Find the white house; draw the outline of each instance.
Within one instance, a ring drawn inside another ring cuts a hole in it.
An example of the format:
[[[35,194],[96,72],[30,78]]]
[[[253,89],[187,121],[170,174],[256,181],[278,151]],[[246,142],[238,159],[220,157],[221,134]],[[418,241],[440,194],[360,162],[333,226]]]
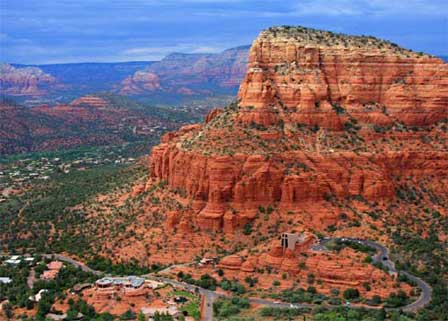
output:
[[[8,284],[12,282],[12,279],[8,277],[0,277],[0,283],[7,284]]]

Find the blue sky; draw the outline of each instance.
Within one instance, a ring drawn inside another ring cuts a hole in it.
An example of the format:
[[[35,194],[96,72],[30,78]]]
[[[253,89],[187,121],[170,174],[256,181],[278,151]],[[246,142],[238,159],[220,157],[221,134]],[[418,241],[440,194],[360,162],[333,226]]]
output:
[[[367,34],[391,40],[405,47],[438,55],[448,55],[448,1],[441,0],[256,0],[59,0],[0,0],[0,62],[29,63],[98,62],[144,60],[157,60],[172,52],[218,52],[228,48],[251,43],[261,30],[272,25],[300,25],[354,34]]]

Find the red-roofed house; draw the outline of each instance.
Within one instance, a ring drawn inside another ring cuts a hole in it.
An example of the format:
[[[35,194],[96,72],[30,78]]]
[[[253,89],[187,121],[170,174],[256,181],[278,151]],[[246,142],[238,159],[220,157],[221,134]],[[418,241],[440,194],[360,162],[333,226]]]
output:
[[[58,261],[53,261],[47,264],[47,266],[48,270],[45,271],[41,274],[40,279],[45,280],[54,280],[57,276],[60,270],[63,266],[63,263]]]

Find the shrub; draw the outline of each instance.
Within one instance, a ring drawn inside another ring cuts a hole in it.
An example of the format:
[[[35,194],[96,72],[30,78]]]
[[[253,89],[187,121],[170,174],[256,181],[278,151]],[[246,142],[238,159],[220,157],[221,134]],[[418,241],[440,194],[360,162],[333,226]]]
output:
[[[243,309],[249,308],[249,301],[245,298],[234,297],[232,298],[221,298],[215,301],[213,305],[213,310],[215,315],[219,318],[223,318],[226,320],[228,320],[230,316],[238,314]]]
[[[314,286],[310,286],[307,288],[307,292],[312,294],[316,294],[317,292],[316,288]]]
[[[253,232],[252,227],[252,225],[248,223],[244,225],[243,230],[243,234],[245,235],[249,235]]]
[[[358,290],[353,288],[347,288],[343,293],[343,297],[347,300],[349,300],[354,299],[359,297],[359,295],[360,295]]]
[[[338,114],[343,114],[345,113],[345,109],[340,105],[336,103],[333,103],[332,106],[333,110]]]

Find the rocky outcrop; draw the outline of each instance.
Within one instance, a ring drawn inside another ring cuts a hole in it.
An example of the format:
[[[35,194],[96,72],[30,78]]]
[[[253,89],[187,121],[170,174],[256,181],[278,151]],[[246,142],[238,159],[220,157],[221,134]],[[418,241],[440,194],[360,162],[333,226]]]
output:
[[[342,36],[329,32],[299,28],[279,28],[267,29],[255,40],[250,50],[248,71],[240,87],[238,96],[241,101],[241,106],[253,106],[252,110],[241,117],[247,124],[253,121],[270,126],[274,119],[259,116],[277,112],[285,122],[297,122],[336,129],[341,128],[337,121],[330,121],[336,117],[329,104],[338,104],[357,114],[369,114],[377,111],[365,107],[374,103],[380,105],[391,119],[410,125],[427,125],[447,117],[448,109],[448,65],[440,59],[406,50],[386,41],[368,37]],[[363,116],[365,121],[368,116],[372,122],[376,123],[375,115]]]
[[[108,106],[108,102],[104,99],[100,97],[94,96],[83,96],[71,102],[70,105],[76,107],[82,107],[101,108],[105,108]]]
[[[292,211],[306,204],[330,203],[335,199],[358,199],[370,201],[390,200],[395,197],[396,189],[395,177],[410,175],[418,176],[431,175],[448,176],[448,159],[445,146],[430,143],[433,136],[439,143],[446,134],[437,123],[447,116],[448,99],[447,66],[441,60],[400,48],[388,42],[368,37],[341,36],[314,30],[298,28],[274,28],[263,32],[251,47],[248,71],[239,91],[240,105],[232,105],[224,111],[212,111],[202,126],[190,127],[164,137],[161,145],[153,148],[150,161],[151,181],[165,180],[171,188],[184,190],[184,196],[194,204],[189,210],[189,217],[199,227],[231,233],[256,219],[259,207],[273,206],[279,210]],[[336,217],[320,211],[312,214],[325,226],[335,223]],[[411,125],[419,130],[419,144],[406,127]],[[427,143],[420,145],[422,132],[428,137]]]
[[[8,64],[0,64],[0,92],[3,94],[18,96],[25,95],[36,96],[45,94],[48,86],[56,84],[56,79],[52,76],[35,67],[16,68]]]
[[[326,156],[300,152],[284,154],[268,160],[260,155],[244,155],[209,157],[199,154],[185,152],[168,143],[153,148],[151,159],[151,177],[166,180],[171,187],[184,189],[187,197],[194,201],[199,225],[205,228],[215,229],[223,229],[228,232],[233,232],[234,228],[243,226],[255,218],[259,206],[266,206],[277,203],[279,208],[293,209],[302,203],[311,202],[320,202],[332,197],[343,198],[359,196],[371,201],[389,199],[395,197],[395,189],[391,175],[404,174],[423,176],[429,174],[442,176],[447,174],[448,160],[445,153],[437,152],[430,154],[414,152],[410,153],[392,152],[381,155],[370,153],[358,155],[352,152],[336,153]],[[306,165],[309,171],[291,175],[285,174],[288,162],[295,162]]]
[[[128,95],[148,93],[154,92],[162,89],[160,84],[160,80],[158,76],[154,73],[146,70],[142,70],[136,72],[131,76],[123,80],[119,93],[124,95]]]

